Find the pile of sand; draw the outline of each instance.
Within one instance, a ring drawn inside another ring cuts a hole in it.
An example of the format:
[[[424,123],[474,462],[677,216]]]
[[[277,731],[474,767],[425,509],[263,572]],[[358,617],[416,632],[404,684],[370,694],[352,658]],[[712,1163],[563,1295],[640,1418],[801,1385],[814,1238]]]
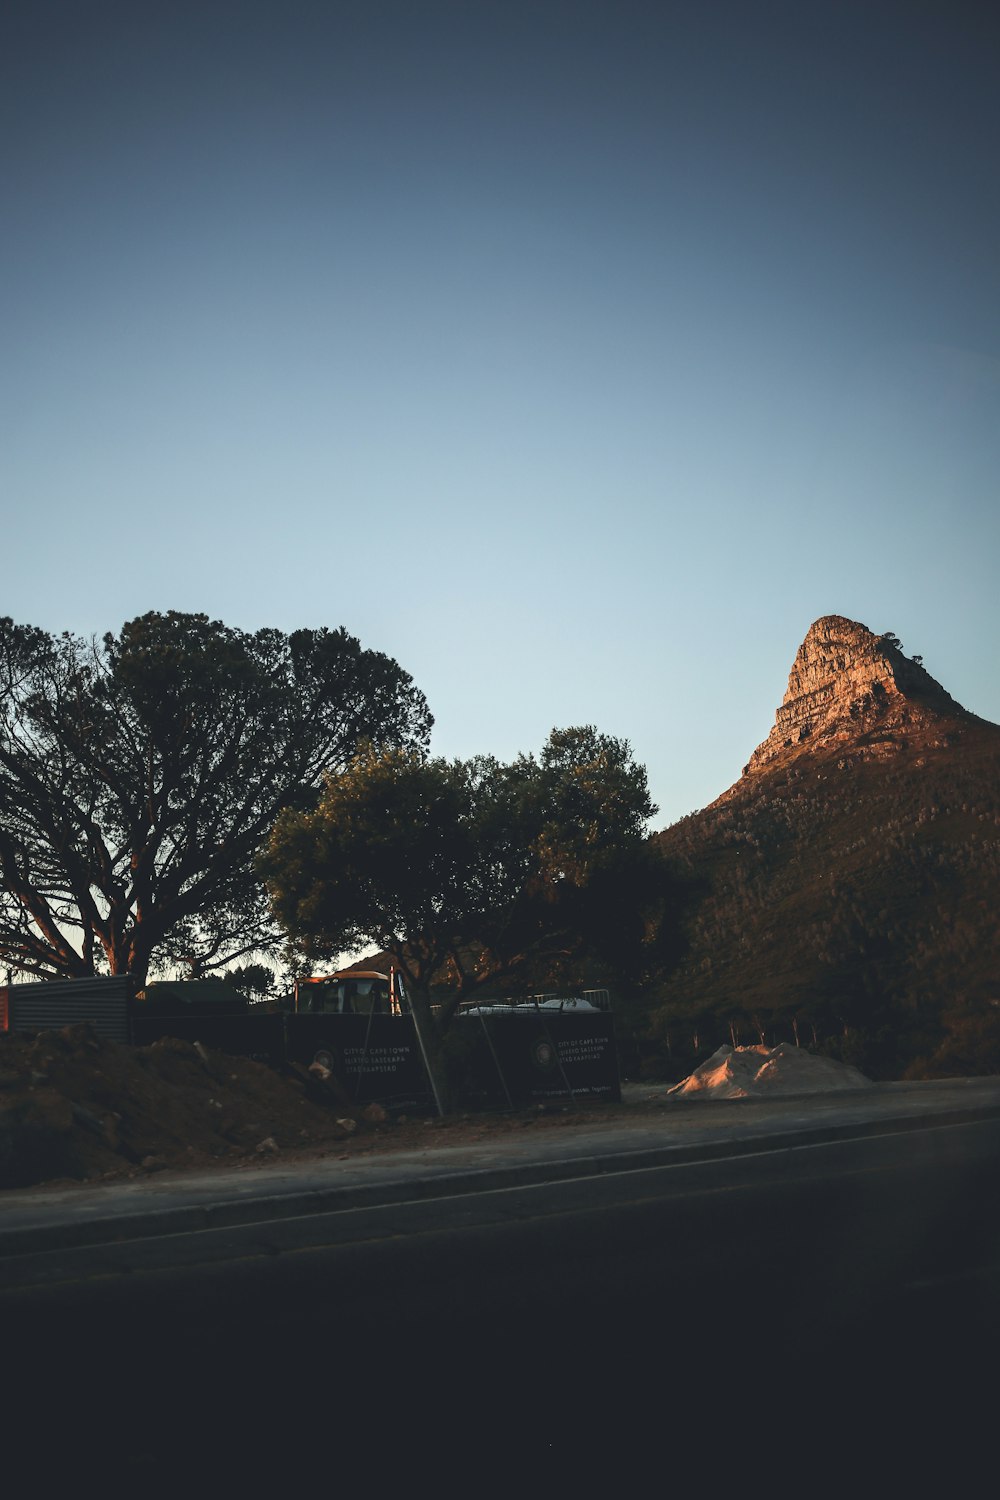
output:
[[[789,1095],[871,1087],[872,1083],[854,1067],[809,1053],[806,1049],[782,1043],[773,1049],[763,1045],[734,1048],[724,1044],[711,1057],[684,1080],[669,1091],[673,1095],[702,1095],[719,1098]]]

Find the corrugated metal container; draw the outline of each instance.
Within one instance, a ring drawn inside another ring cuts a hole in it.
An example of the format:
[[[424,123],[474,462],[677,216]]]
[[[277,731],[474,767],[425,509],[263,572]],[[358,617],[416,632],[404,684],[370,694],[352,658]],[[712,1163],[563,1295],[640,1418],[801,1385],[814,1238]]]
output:
[[[129,1014],[134,988],[131,976],[99,977],[11,985],[7,990],[7,1028],[20,1032],[33,1032],[57,1029],[83,1021],[89,1021],[97,1034],[107,1039],[122,1043],[129,1043]]]

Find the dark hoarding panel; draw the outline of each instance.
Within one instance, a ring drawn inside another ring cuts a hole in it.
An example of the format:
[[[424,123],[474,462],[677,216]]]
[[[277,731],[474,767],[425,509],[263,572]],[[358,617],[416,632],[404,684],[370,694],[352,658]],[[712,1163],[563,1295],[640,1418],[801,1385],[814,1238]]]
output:
[[[8,991],[8,1023],[12,1029],[39,1031],[87,1020],[101,1036],[145,1046],[166,1035],[277,1066],[288,1060],[309,1067],[315,1060],[326,1066],[354,1103],[378,1102],[393,1109],[434,1109],[434,1098],[423,1064],[412,1015],[319,1013],[283,1015],[257,1011],[226,1015],[213,1006],[199,1014],[188,1004],[167,1016],[132,1000],[131,981],[124,978],[12,985]],[[456,1099],[464,1107],[509,1108],[550,1100],[621,1100],[612,1014],[607,1011],[573,1011],[531,1006],[482,1006],[459,1015],[444,1039],[456,1082]]]
[[[390,1108],[420,1109],[433,1106],[433,1096],[424,1068],[412,1016],[297,1013],[284,1017],[287,1059],[308,1066],[317,1061],[328,1068],[353,1101],[361,1104],[377,1101]]]
[[[266,1013],[237,1015],[201,1014],[150,1015],[137,1009],[132,1018],[132,1042],[138,1046],[150,1045],[164,1036],[190,1042],[199,1042],[207,1047],[234,1055],[245,1057],[273,1066],[280,1066],[285,1056],[283,1017],[279,1014]]]
[[[460,1093],[471,1102],[498,1106],[555,1100],[601,1100],[618,1103],[622,1097],[612,1015],[608,1012],[551,1012],[527,1006],[493,1011],[486,1007],[463,1014],[456,1022],[465,1041]]]
[[[249,1008],[247,997],[232,987],[219,980],[155,981],[147,984],[137,999],[136,1012],[150,1016],[177,1015],[229,1015],[246,1014]]]

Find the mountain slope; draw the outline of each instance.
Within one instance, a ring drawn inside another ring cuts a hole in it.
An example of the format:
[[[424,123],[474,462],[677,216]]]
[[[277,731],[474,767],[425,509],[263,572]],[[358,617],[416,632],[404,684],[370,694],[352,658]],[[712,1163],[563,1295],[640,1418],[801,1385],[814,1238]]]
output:
[[[1000,728],[967,712],[889,635],[877,636],[858,623],[830,615],[813,624],[797,654],[773,731],[752,756],[740,780],[712,805],[655,836],[664,858],[695,894],[685,920],[686,954],[658,988],[648,1024],[667,1069],[681,1058],[685,1064],[718,1042],[799,1039],[859,1065],[875,1077],[1000,1071]]]

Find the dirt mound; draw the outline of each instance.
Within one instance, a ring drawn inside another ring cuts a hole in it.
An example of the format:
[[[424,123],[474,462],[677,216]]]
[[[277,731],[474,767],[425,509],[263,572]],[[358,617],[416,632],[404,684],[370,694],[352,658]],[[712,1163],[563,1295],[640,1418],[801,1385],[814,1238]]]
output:
[[[60,1178],[93,1179],[211,1163],[214,1159],[273,1154],[291,1147],[343,1140],[385,1120],[378,1105],[356,1112],[334,1086],[302,1070],[283,1077],[263,1064],[166,1037],[147,1047],[131,1048],[98,1037],[87,1022],[35,1035],[0,1033],[0,1187],[19,1187]]]
[[[771,1049],[764,1045],[733,1048],[727,1045],[721,1047],[686,1079],[668,1091],[673,1095],[703,1095],[719,1098],[786,1095],[870,1087],[872,1083],[853,1067],[812,1054],[803,1048],[783,1044]]]

